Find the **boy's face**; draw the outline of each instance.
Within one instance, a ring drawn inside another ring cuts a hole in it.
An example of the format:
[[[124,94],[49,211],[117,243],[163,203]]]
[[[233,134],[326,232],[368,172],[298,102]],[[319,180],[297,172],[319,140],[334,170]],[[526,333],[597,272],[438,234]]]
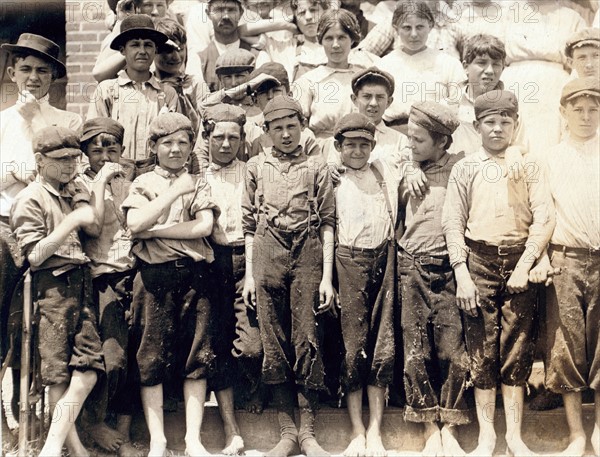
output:
[[[310,39],[317,37],[317,28],[319,20],[323,14],[324,10],[320,3],[315,3],[310,0],[299,0],[297,9],[295,12],[296,24],[301,33],[306,37]]]
[[[237,31],[238,24],[241,17],[241,10],[240,6],[236,1],[228,0],[222,0],[216,1],[210,3],[208,10],[209,17],[213,24],[214,28],[224,35],[230,35]]]
[[[98,173],[107,162],[119,163],[122,152],[122,145],[115,142],[105,146],[102,145],[97,137],[95,140],[89,143],[85,152],[88,158],[90,167],[93,172]]]
[[[142,0],[142,1],[137,11],[141,14],[145,14],[152,17],[153,20],[165,17],[167,11],[168,5],[166,0]]]
[[[282,153],[287,154],[295,151],[299,144],[301,137],[301,133],[304,127],[296,115],[286,117],[274,120],[268,123],[268,133],[272,140],[275,148]]]
[[[569,59],[569,64],[576,70],[579,77],[586,77],[593,76],[600,79],[600,48],[593,46],[583,46],[575,49],[574,48],[572,53],[573,57]]]
[[[474,127],[481,136],[483,145],[486,150],[491,153],[503,153],[510,144],[518,121],[507,115],[495,114],[491,114],[479,120],[474,121]]]
[[[127,41],[125,45],[121,50],[121,54],[125,56],[126,62],[126,66],[131,69],[137,71],[148,71],[156,55],[156,45],[152,40],[139,38],[140,39],[132,39]]]
[[[171,47],[164,51],[156,54],[154,61],[156,69],[166,74],[175,75],[180,73],[187,57],[187,46],[183,45],[174,39],[173,42],[179,46],[179,49]]]
[[[414,52],[420,51],[426,47],[428,37],[431,30],[431,25],[427,20],[411,14],[402,22],[398,25],[398,33],[402,42],[403,47],[408,50]]]
[[[277,0],[247,0],[246,3],[247,8],[255,12],[260,15],[262,19],[269,19],[271,10],[276,6]]]
[[[469,84],[478,86],[483,93],[494,89],[498,85],[504,66],[502,60],[498,60],[492,59],[489,55],[485,54],[483,55],[479,55],[470,63],[463,62],[463,65],[467,73]]]
[[[212,161],[221,166],[226,165],[234,160],[240,148],[242,136],[240,125],[234,122],[220,122],[215,124],[214,129],[210,136],[209,147]]]
[[[51,158],[39,153],[35,154],[36,161],[40,175],[49,183],[56,186],[68,183],[77,173],[78,156],[70,156],[62,158]]]
[[[375,125],[379,124],[385,111],[391,104],[393,100],[393,97],[389,96],[387,89],[383,84],[364,84],[359,90],[357,95],[352,94],[351,97],[353,102],[358,109],[360,113],[368,117]]]
[[[600,99],[594,97],[582,96],[568,102],[566,106],[561,106],[560,110],[567,123],[570,134],[576,139],[581,140],[586,140],[592,138],[597,132],[599,124],[599,109]]]
[[[222,88],[226,89],[230,89],[238,86],[246,82],[247,82],[250,71],[246,70],[238,73],[226,74],[218,75],[219,80]],[[246,95],[242,94],[239,99],[243,99]]]
[[[435,142],[427,129],[412,122],[409,119],[408,126],[407,124],[409,145],[412,151],[412,157],[414,161],[421,162],[432,160],[436,160],[443,149],[440,145]]]
[[[160,138],[155,142],[150,141],[150,147],[153,153],[157,154],[158,163],[160,167],[171,173],[176,173],[182,169],[186,163],[191,152],[192,145],[188,133],[182,129],[169,135]]]
[[[261,110],[264,110],[268,102],[277,96],[283,95],[287,95],[285,91],[285,87],[282,85],[272,87],[265,91],[256,94],[256,101]]]
[[[367,139],[363,138],[345,138],[341,144],[337,143],[337,145],[341,154],[342,165],[355,169],[360,169],[366,165],[370,157],[373,147],[373,143]]]
[[[19,93],[23,93],[24,91],[28,91],[37,99],[44,97],[48,92],[51,84],[54,79],[54,68],[52,64],[36,56],[30,55],[23,59],[19,58],[14,66],[8,67],[7,71],[12,82],[16,83]]]

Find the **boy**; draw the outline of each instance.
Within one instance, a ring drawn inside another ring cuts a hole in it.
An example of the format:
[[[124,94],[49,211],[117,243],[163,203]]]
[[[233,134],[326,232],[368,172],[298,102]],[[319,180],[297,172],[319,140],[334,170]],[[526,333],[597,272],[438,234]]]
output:
[[[173,371],[185,378],[183,384],[186,418],[186,452],[192,456],[208,454],[200,439],[200,429],[203,417],[208,369],[215,357],[211,347],[210,322],[210,304],[207,298],[208,264],[215,258],[206,238],[212,233],[215,207],[210,198],[210,188],[202,178],[188,173],[185,166],[190,154],[194,134],[189,119],[178,113],[166,113],[158,116],[149,127],[149,146],[159,162],[155,169],[138,177],[131,187],[128,196],[122,205],[129,230],[137,240],[133,248],[139,264],[133,286],[133,308],[143,313],[144,325],[137,360],[140,376],[142,404],[150,435],[150,456],[163,456],[166,451],[163,411],[163,385],[168,371]]]
[[[39,353],[41,357],[41,373],[43,385],[48,386],[49,403],[54,406],[53,417],[45,444],[40,452],[41,456],[60,456],[64,442],[72,455],[89,455],[78,437],[74,421],[104,367],[101,343],[96,324],[97,319],[91,299],[91,277],[87,258],[83,252],[78,232],[81,228],[93,234],[98,234],[95,210],[88,203],[91,196],[75,178],[77,171],[77,159],[81,154],[77,133],[67,128],[54,126],[42,129],[33,136],[33,148],[38,169],[38,178],[18,195],[11,209],[11,225],[22,254],[29,263],[32,274],[32,294],[39,310]]]
[[[256,314],[244,305],[242,294],[245,270],[244,241],[241,204],[244,185],[245,163],[237,159],[237,154],[242,145],[244,124],[246,120],[244,110],[238,106],[221,104],[208,108],[205,114],[204,135],[208,141],[211,163],[206,172],[206,179],[211,187],[213,198],[222,212],[215,225],[210,239],[216,257],[211,267],[215,305],[212,306],[219,317],[215,318],[220,328],[217,332],[218,338],[215,342],[215,351],[218,363],[221,356],[224,361],[222,367],[223,390],[217,390],[217,398],[221,406],[220,395],[228,395],[232,399],[233,392],[231,388],[233,376],[232,372],[234,364],[231,354],[235,357],[238,380],[235,385],[240,388],[236,390],[249,412],[262,412],[262,393],[260,389],[260,372],[262,360],[262,348]]]
[[[331,181],[325,164],[316,157],[306,155],[300,143],[304,122],[301,106],[291,98],[279,96],[269,102],[264,110],[265,128],[273,140],[273,147],[248,161],[242,207],[246,252],[246,273],[243,295],[246,305],[257,309],[264,354],[262,373],[263,383],[271,385],[281,431],[281,441],[266,455],[273,456],[290,456],[300,444],[300,450],[307,456],[329,455],[316,442],[314,431],[315,409],[318,405],[318,391],[324,389],[323,361],[321,343],[324,329],[321,314],[334,308],[334,292],[332,284],[333,239],[335,205]],[[300,431],[295,427],[293,406],[296,393],[300,409]]]
[[[337,233],[337,246],[335,255],[339,297],[341,305],[341,325],[345,354],[342,371],[342,387],[346,393],[348,411],[353,429],[353,438],[343,455],[385,455],[381,434],[381,425],[385,400],[385,393],[393,378],[395,352],[394,345],[395,259],[394,232],[397,215],[397,195],[398,182],[397,175],[392,173],[380,161],[368,162],[375,142],[376,126],[365,115],[354,113],[342,117],[335,128],[335,146],[346,169],[336,189]],[[365,386],[369,402],[369,425],[366,430],[362,418],[362,399]]]
[[[449,108],[438,103],[425,101],[415,103],[410,110],[408,125],[408,138],[413,160],[417,161],[431,184],[423,199],[411,197],[405,180],[400,185],[400,200],[405,216],[405,230],[399,242],[398,271],[402,308],[401,320],[404,349],[404,384],[407,402],[404,420],[424,423],[425,455],[441,455],[456,456],[465,454],[456,440],[456,426],[470,422],[469,407],[467,403],[468,360],[463,339],[463,330],[460,313],[456,306],[454,278],[442,230],[442,211],[449,177],[454,163],[463,158],[463,154],[451,155],[447,152],[452,143],[452,135],[460,123]]]
[[[108,117],[120,122],[125,128],[124,144],[125,154],[121,163],[127,170],[127,177],[131,179],[147,170],[154,164],[155,160],[146,149],[150,123],[161,113],[167,111],[180,111],[177,94],[173,88],[166,85],[162,85],[150,71],[156,52],[156,48],[165,44],[167,37],[162,33],[156,31],[151,18],[147,15],[135,14],[124,19],[121,25],[121,32],[111,43],[111,48],[120,51],[126,60],[126,68],[120,71],[117,78],[103,81],[97,86],[90,102],[87,118]]]
[[[478,444],[473,455],[491,455],[497,442],[492,418],[495,407],[496,385],[500,380],[505,409],[507,452],[517,455],[531,455],[521,436],[525,384],[530,375],[535,345],[536,289],[528,286],[528,272],[545,248],[554,227],[554,209],[544,170],[531,158],[524,159],[519,151],[508,147],[518,120],[518,104],[514,93],[506,91],[490,91],[475,100],[475,128],[482,136],[482,148],[476,153],[459,161],[451,171],[443,212],[442,225],[457,285],[457,303],[462,311],[467,351],[470,358],[471,379],[475,388],[476,411],[480,429]],[[520,171],[523,167],[529,173],[524,177]]]
[[[127,232],[124,215],[120,207],[128,193],[130,183],[121,176],[123,171],[119,163],[123,150],[122,146],[124,130],[120,123],[108,118],[95,118],[85,122],[80,136],[81,148],[88,158],[89,167],[81,176],[92,193],[96,187],[103,193],[94,196],[95,207],[101,230],[99,236],[83,238],[83,250],[90,260],[94,299],[98,306],[100,334],[105,358],[106,376],[99,384],[100,392],[93,405],[88,405],[87,431],[98,445],[108,451],[118,450],[119,456],[132,456],[140,454],[130,443],[130,426],[132,418],[132,402],[131,394],[136,388],[133,382],[134,369],[129,362],[136,356],[132,349],[128,316],[131,312],[131,293],[135,271],[135,257],[131,252],[132,241]],[[104,421],[108,410],[116,411],[118,428],[112,429]]]
[[[586,28],[579,31],[569,38],[566,44],[565,51],[568,65],[573,68],[573,73],[578,77],[582,78],[591,76],[597,79],[600,78],[600,29],[596,28]]]
[[[598,330],[600,299],[600,230],[598,214],[600,214],[600,150],[598,136],[600,93],[598,78],[589,77],[574,80],[566,84],[562,92],[560,111],[568,127],[569,136],[547,154],[544,161],[549,173],[550,186],[556,209],[556,225],[550,241],[549,252],[530,273],[531,282],[551,284],[546,290],[546,321],[548,337],[546,344],[546,388],[562,395],[570,433],[570,443],[562,455],[577,456],[585,454],[586,438],[582,418],[582,391],[589,387],[595,391],[595,424],[591,439],[595,455],[600,452],[600,376],[598,372],[598,359],[600,352],[600,341]]]

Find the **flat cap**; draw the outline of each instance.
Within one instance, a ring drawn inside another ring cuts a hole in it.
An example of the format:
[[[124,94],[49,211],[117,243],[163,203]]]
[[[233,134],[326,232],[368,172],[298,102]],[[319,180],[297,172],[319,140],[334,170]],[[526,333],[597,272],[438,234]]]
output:
[[[352,113],[344,116],[336,123],[334,130],[334,136],[337,137],[341,135],[347,138],[363,138],[373,142],[376,128],[375,124],[365,115],[358,113]]]
[[[375,81],[380,83],[386,86],[390,96],[393,95],[395,88],[395,81],[393,76],[389,73],[379,69],[376,67],[371,67],[358,72],[352,77],[351,86],[355,96],[364,83]]]
[[[81,155],[79,136],[77,132],[67,128],[58,126],[49,126],[37,131],[33,137],[32,142],[33,151],[44,155],[51,158],[56,158],[73,157]]]
[[[600,83],[596,77],[586,77],[584,78],[579,78],[569,81],[563,88],[560,103],[564,106],[568,101],[581,96],[587,96],[600,97]]]
[[[283,65],[277,62],[268,62],[253,70],[249,77],[250,80],[262,74],[272,77],[271,79],[264,82],[254,90],[258,93],[263,92],[274,86],[284,86],[289,92],[290,84],[288,74]]]
[[[255,67],[255,56],[251,52],[244,49],[239,48],[237,49],[229,50],[218,57],[215,64],[215,72],[218,74],[230,74],[245,71],[252,71]]]
[[[298,102],[291,97],[287,96],[277,96],[268,102],[263,112],[265,122],[270,122],[274,120],[298,114],[303,117],[302,108]]]
[[[118,122],[111,118],[99,117],[97,118],[89,119],[83,124],[80,139],[82,143],[102,133],[106,133],[114,136],[120,144],[123,142],[124,134],[124,127]]]
[[[149,129],[149,140],[155,141],[162,137],[166,136],[181,130],[188,131],[192,136],[194,132],[191,121],[185,116],[179,113],[171,112],[158,115],[151,123]]]
[[[477,97],[474,103],[475,117],[478,120],[486,116],[494,114],[501,114],[516,118],[518,113],[518,100],[513,92],[502,90],[494,90],[485,93]]]
[[[597,47],[600,47],[600,29],[591,27],[582,29],[572,35],[567,41],[565,48],[565,53],[567,57],[572,57],[573,49],[583,46],[589,45]]]
[[[110,49],[118,50],[126,44],[130,39],[145,38],[150,39],[155,43],[157,47],[161,46],[168,41],[168,37],[164,34],[156,30],[152,19],[147,14],[133,14],[128,16],[122,21],[120,29],[120,34],[113,39],[110,45]]]
[[[206,108],[204,115],[205,121],[217,123],[218,122],[234,122],[242,126],[246,123],[246,114],[244,109],[238,106],[222,103]]]
[[[452,135],[459,126],[460,122],[452,110],[447,106],[431,101],[421,101],[413,104],[410,111],[409,117],[409,121],[424,128],[429,131],[437,132],[446,135]]]

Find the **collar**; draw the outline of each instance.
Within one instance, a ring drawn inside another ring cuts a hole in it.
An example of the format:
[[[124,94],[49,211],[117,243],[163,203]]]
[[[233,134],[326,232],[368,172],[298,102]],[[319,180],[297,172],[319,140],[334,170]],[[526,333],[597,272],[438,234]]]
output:
[[[72,194],[68,190],[70,186],[69,185],[74,181],[72,180],[65,184],[61,184],[58,190],[55,188],[42,177],[40,175],[39,182],[43,188],[51,194],[57,197],[62,198],[71,198]]]
[[[97,173],[92,170],[89,166],[85,169],[84,174],[91,179],[93,179],[96,177]]]
[[[235,167],[239,161],[236,157],[228,164],[223,166],[215,163],[211,161],[209,165],[208,169],[213,172],[219,172],[220,170],[224,170]]]
[[[450,154],[447,153],[449,152],[445,152],[437,161],[433,162],[428,162],[422,167],[423,171],[436,168],[442,168],[447,165],[451,158]]]
[[[215,39],[213,41],[219,55],[221,55],[229,50],[239,48],[241,43],[240,39],[228,44],[224,44],[219,42]]]
[[[187,169],[184,167],[180,170],[178,172],[174,173],[169,172],[157,165],[154,169],[154,172],[160,176],[164,178],[170,179],[174,179],[180,176],[185,173],[187,173]]]
[[[376,126],[376,130],[381,133],[385,133],[388,131],[389,127],[386,126],[383,120],[381,120]]]
[[[278,150],[274,147],[271,149],[271,155],[275,158],[279,159],[280,160],[292,160],[292,159],[300,157],[302,155],[303,151],[302,145],[298,145],[298,147],[292,152],[287,154],[282,152]]]
[[[466,80],[458,84],[461,89],[463,94],[468,101],[472,104],[474,103],[474,99],[470,96],[469,91],[469,84],[468,80]],[[490,90],[504,90],[504,83],[500,80],[499,80],[497,85],[492,89]]]
[[[131,85],[135,85],[135,83],[127,74],[125,68],[117,73],[117,83],[121,86]],[[158,91],[162,90],[161,86],[158,80],[153,73],[150,78],[142,83],[142,85],[149,85]]]
[[[578,151],[581,152],[589,151],[593,151],[597,154],[598,150],[598,146],[597,146],[599,138],[597,133],[592,138],[586,141],[579,141],[574,139],[570,134],[567,139],[567,143]]]
[[[48,93],[41,98],[37,100],[38,104],[43,105],[49,105],[49,93]],[[24,105],[23,97],[19,92],[19,95],[16,102],[16,105]]]
[[[505,153],[494,155],[491,154],[486,151],[485,148],[481,147],[477,154],[477,157],[483,162],[490,160],[494,160],[494,158],[498,158],[503,159],[505,158]]]

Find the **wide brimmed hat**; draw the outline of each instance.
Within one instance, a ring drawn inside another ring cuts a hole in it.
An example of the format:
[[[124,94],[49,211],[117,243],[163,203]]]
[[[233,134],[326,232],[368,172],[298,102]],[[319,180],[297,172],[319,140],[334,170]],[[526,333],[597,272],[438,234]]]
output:
[[[118,50],[125,45],[128,40],[138,38],[146,38],[150,39],[155,43],[157,47],[162,45],[167,42],[168,38],[166,35],[156,30],[151,18],[147,15],[143,14],[135,14],[127,17],[122,21],[120,29],[122,31],[113,40],[110,45],[110,49]]]
[[[57,77],[60,78],[66,75],[66,67],[58,58],[60,51],[59,45],[52,41],[42,36],[29,33],[24,33],[20,35],[16,44],[2,44],[2,49],[5,49],[10,52],[19,52],[36,56],[52,63],[56,69]]]

